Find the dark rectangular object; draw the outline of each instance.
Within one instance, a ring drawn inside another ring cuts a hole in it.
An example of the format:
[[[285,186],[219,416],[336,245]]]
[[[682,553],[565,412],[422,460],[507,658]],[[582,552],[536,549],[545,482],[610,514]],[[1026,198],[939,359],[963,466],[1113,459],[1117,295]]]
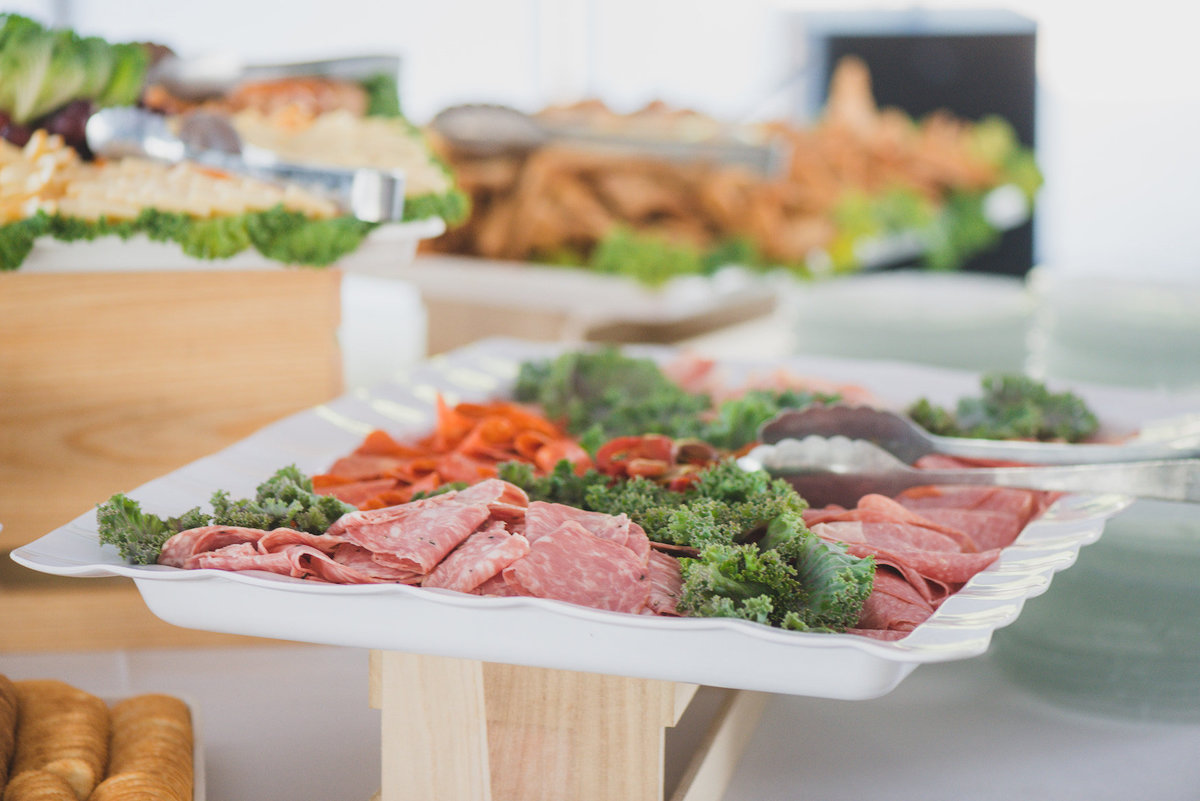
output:
[[[916,10],[892,12],[855,12],[800,15],[809,79],[805,115],[814,116],[824,105],[832,72],[840,59],[851,54],[861,59],[870,70],[874,95],[879,107],[898,107],[917,119],[942,108],[971,121],[995,114],[1009,121],[1022,144],[1036,150],[1036,22],[1012,12],[996,10],[938,11]],[[996,248],[969,261],[966,270],[1023,275],[1034,265],[1033,220],[1006,233]]]

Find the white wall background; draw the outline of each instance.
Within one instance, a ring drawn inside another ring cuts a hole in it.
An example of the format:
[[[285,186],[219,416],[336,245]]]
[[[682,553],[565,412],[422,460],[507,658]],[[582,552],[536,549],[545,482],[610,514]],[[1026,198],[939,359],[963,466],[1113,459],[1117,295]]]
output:
[[[382,3],[363,0],[212,0],[183,5],[146,0],[27,0],[7,7],[71,22],[80,29],[117,38],[161,41],[188,55],[226,49],[256,60],[300,58],[367,50],[398,52],[406,59],[402,83],[406,111],[421,122],[446,105],[467,101],[505,102],[525,108],[593,92],[619,108],[632,108],[656,97],[731,117],[748,114],[769,98],[792,57],[777,12],[861,8],[906,8],[911,4],[879,0],[832,3],[729,0],[452,0]],[[1118,8],[1069,0],[1019,0],[1005,5],[1039,23],[1039,157],[1047,179],[1037,219],[1040,261],[1061,268],[1200,278],[1200,225],[1196,224],[1200,163],[1194,133],[1200,126],[1200,52],[1183,2],[1151,0]],[[969,8],[978,3],[925,3],[924,8]]]

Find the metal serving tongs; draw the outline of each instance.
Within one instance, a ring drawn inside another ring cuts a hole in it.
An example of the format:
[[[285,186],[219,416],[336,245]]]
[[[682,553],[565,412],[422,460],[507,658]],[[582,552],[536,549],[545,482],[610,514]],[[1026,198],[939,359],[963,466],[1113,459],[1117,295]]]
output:
[[[802,439],[787,439],[756,447],[738,462],[745,469],[762,469],[789,482],[813,507],[834,504],[852,507],[866,494],[877,493],[892,496],[914,486],[965,484],[1096,494],[1111,493],[1133,497],[1172,501],[1200,502],[1200,459],[1175,459],[1032,467],[937,469],[915,469],[869,441],[841,436],[830,437],[809,436]]]
[[[814,405],[801,410],[785,410],[760,428],[758,441],[767,444],[813,436],[829,437],[840,436],[873,442],[903,462],[911,464],[924,455],[935,453],[958,457],[1052,465],[1123,462],[1200,457],[1200,413],[1147,423],[1135,438],[1119,444],[1066,443],[990,440],[936,436],[907,417],[897,413],[865,406],[833,405]]]
[[[770,140],[759,143],[740,140],[731,136],[693,140],[630,135],[596,130],[583,126],[549,123],[511,107],[489,104],[464,104],[444,109],[431,120],[430,127],[458,152],[471,156],[484,157],[527,152],[552,143],[558,143],[637,157],[679,162],[692,162],[742,166],[766,177],[778,175],[786,163],[786,149],[778,142]]]
[[[360,168],[347,168],[301,165],[281,160],[271,151],[244,144],[232,125],[222,116],[205,112],[193,112],[180,117],[176,128],[162,115],[136,108],[117,107],[98,110],[89,118],[86,128],[87,145],[96,155],[112,157],[142,157],[169,163],[190,161],[221,170],[275,183],[291,183],[325,194],[349,214],[367,222],[397,222],[402,220],[405,194],[405,179],[403,171]]]

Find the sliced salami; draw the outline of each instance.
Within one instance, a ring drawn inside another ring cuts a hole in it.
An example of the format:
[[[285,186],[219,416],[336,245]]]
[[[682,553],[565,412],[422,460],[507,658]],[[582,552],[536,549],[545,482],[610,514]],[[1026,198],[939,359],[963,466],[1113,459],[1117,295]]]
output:
[[[655,550],[650,553],[648,562],[650,581],[650,588],[646,611],[652,614],[678,616],[677,606],[682,586],[681,568],[678,559],[668,554]]]
[[[865,603],[858,622],[858,628],[870,630],[910,631],[933,614],[934,606],[917,592],[906,578],[884,567],[879,567],[876,573],[874,586]]]
[[[532,542],[558,529],[565,522],[572,520],[594,535],[627,547],[642,561],[649,559],[650,542],[643,529],[625,514],[611,515],[602,512],[586,511],[565,505],[536,501],[529,504],[526,516],[526,537]]]
[[[576,521],[568,520],[557,529],[531,542],[530,552],[502,571],[504,578],[518,594],[564,601],[600,609],[638,613],[648,604],[650,589],[649,571],[643,561],[625,546],[594,535]]]
[[[512,597],[520,594],[504,579],[503,572],[485,581],[473,590],[473,594],[495,597]]]
[[[359,546],[344,542],[332,553],[332,562],[339,567],[322,568],[322,575],[330,581],[338,581],[334,576],[346,576],[346,583],[392,583],[419,584],[424,575],[417,571],[380,564],[371,552]]]
[[[403,505],[345,515],[329,531],[372,552],[376,561],[383,565],[428,574],[448,554],[490,517],[489,507],[485,502],[461,503],[453,492]]]
[[[205,526],[182,531],[172,536],[164,543],[157,561],[161,564],[181,568],[186,567],[189,559],[197,554],[222,548],[233,544],[256,543],[267,532],[257,529],[228,526]]]
[[[500,574],[502,570],[529,552],[530,548],[529,542],[522,535],[509,533],[502,521],[495,521],[472,534],[434,568],[422,582],[422,586],[437,587],[465,592],[473,591],[486,581]]]

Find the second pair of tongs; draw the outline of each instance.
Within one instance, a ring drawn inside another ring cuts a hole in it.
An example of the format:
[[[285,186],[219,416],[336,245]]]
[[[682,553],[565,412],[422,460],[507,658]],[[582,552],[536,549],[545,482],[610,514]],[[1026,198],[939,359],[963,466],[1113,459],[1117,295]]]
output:
[[[190,161],[220,170],[274,183],[291,183],[326,195],[345,212],[367,222],[398,222],[402,220],[405,195],[405,174],[398,170],[314,166],[283,161],[270,151],[243,144],[240,137],[229,121],[220,115],[204,112],[192,112],[178,119],[175,126],[161,115],[140,108],[104,108],[89,117],[86,128],[87,145],[97,156],[120,157],[137,156],[170,163]]]
[[[431,120],[430,127],[455,150],[467,156],[485,157],[528,152],[552,143],[633,157],[674,162],[740,166],[766,177],[778,176],[786,167],[786,150],[779,141],[751,142],[728,136],[692,140],[596,130],[580,125],[553,124],[510,107],[490,104],[463,104],[444,109]]]
[[[869,441],[835,437],[808,436],[802,439],[788,439],[754,448],[739,462],[745,469],[762,469],[789,482],[813,506],[838,505],[853,507],[863,495],[877,493],[892,496],[912,487],[935,485],[981,485],[1090,494],[1117,494],[1131,497],[1171,501],[1200,502],[1200,459],[1172,459],[1028,467],[928,469],[913,468]]]
[[[1200,502],[1200,457],[1200,437],[1200,417],[1194,415],[1148,424],[1136,439],[1120,444],[1074,444],[970,439],[935,436],[902,415],[873,408],[832,405],[783,412],[760,428],[760,444],[741,462],[746,468],[763,469],[788,480],[813,505],[837,504],[851,506],[867,493],[896,494],[917,485],[969,484],[1084,493],[1115,493],[1133,497],[1175,501]],[[1041,465],[1033,467],[918,469],[909,465],[929,453]]]
[[[956,457],[1049,465],[1104,463],[1200,457],[1200,415],[1190,415],[1147,423],[1133,439],[1117,444],[1011,441],[935,436],[906,416],[873,407],[835,404],[811,406],[801,410],[784,411],[760,427],[758,441],[766,444],[812,436],[829,437],[840,436],[872,442],[905,463],[913,464],[921,457],[933,453]]]

